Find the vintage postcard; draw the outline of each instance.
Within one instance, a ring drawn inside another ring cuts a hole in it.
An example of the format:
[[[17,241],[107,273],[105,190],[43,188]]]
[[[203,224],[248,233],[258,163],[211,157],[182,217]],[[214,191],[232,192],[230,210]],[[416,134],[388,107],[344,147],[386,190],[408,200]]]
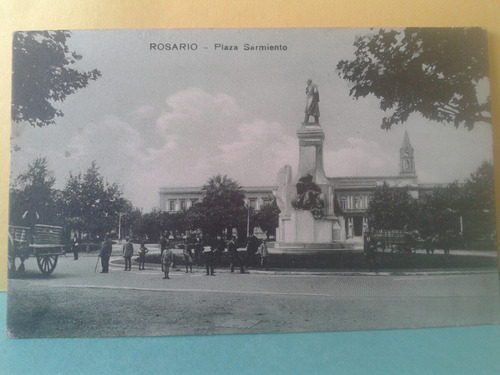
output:
[[[15,338],[198,335],[394,329],[500,324],[500,306],[488,66],[487,31],[479,28],[368,29],[203,29],[169,30],[66,30],[20,31],[13,34],[11,159],[9,208],[7,335]]]

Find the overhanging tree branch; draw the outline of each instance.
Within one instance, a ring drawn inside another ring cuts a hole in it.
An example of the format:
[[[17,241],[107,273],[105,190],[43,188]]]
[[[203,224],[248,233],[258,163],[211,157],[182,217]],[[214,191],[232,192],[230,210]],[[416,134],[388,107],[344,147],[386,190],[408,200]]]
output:
[[[419,28],[407,28],[402,30],[380,30],[356,38],[354,42],[355,51],[353,60],[340,60],[337,65],[338,75],[353,85],[349,93],[353,98],[365,97],[371,94],[380,100],[380,107],[384,112],[390,109],[394,112],[383,119],[381,127],[388,130],[393,125],[406,121],[409,115],[414,112],[421,113],[427,119],[440,122],[452,123],[456,126],[463,126],[472,129],[477,122],[491,122],[489,99],[480,104],[476,90],[479,83],[488,77],[487,43],[485,30],[478,28],[431,29]]]
[[[13,38],[13,60],[11,118],[14,122],[27,122],[31,125],[40,127],[56,123],[54,118],[63,116],[62,111],[53,107],[54,102],[62,102],[70,95],[87,86],[89,82],[100,77],[101,73],[96,69],[86,72],[82,72],[72,68],[82,56],[70,51],[66,43],[71,36],[69,31],[60,30],[58,31],[41,31],[15,32]]]

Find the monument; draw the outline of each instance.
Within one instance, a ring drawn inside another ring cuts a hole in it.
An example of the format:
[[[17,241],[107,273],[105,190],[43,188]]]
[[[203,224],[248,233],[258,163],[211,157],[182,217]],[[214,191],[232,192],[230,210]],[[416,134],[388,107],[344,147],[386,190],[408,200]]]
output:
[[[281,210],[277,232],[275,248],[335,248],[340,241],[345,240],[345,234],[342,233],[343,219],[339,214],[335,200],[334,187],[326,178],[323,165],[323,144],[325,136],[319,120],[319,93],[318,86],[308,79],[306,91],[306,104],[304,121],[296,132],[299,144],[299,161],[297,174],[292,179],[292,171],[290,166],[283,167],[278,174],[278,189],[276,195],[278,206]],[[314,116],[314,122],[309,122],[310,116]]]

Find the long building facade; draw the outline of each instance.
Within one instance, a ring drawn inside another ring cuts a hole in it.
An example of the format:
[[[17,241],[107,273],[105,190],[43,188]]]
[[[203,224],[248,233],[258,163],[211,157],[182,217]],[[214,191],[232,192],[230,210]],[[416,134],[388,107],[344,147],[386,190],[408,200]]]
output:
[[[201,187],[161,187],[159,193],[159,210],[169,213],[179,212],[188,209],[203,198],[203,192]],[[278,186],[255,186],[253,187],[243,187],[242,189],[245,194],[245,203],[254,209],[259,210],[262,205],[272,200],[273,192]]]
[[[401,187],[408,187],[411,195],[416,199],[421,194],[435,187],[437,185],[425,184],[419,184],[415,166],[414,150],[411,143],[406,131],[399,153],[399,174],[391,176],[347,177],[338,177],[328,178],[328,182],[334,189],[336,198],[343,213],[342,231],[345,235],[345,239],[361,237],[364,229],[367,224],[367,218],[366,214],[371,196],[376,188],[386,183],[390,186]],[[201,187],[162,187],[159,191],[159,209],[168,213],[178,212],[188,209],[203,198],[203,193]],[[243,187],[246,204],[257,210],[272,199],[274,193],[279,186],[255,186]]]

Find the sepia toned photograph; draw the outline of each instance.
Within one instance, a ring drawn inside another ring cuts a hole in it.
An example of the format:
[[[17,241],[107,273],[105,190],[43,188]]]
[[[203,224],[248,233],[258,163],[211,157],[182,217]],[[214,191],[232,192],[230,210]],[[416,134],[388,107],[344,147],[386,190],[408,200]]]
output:
[[[500,302],[494,185],[487,32],[479,28],[321,29],[198,29],[18,31],[12,35],[12,84],[8,251],[7,336],[13,338],[161,336],[379,330],[500,324]]]

